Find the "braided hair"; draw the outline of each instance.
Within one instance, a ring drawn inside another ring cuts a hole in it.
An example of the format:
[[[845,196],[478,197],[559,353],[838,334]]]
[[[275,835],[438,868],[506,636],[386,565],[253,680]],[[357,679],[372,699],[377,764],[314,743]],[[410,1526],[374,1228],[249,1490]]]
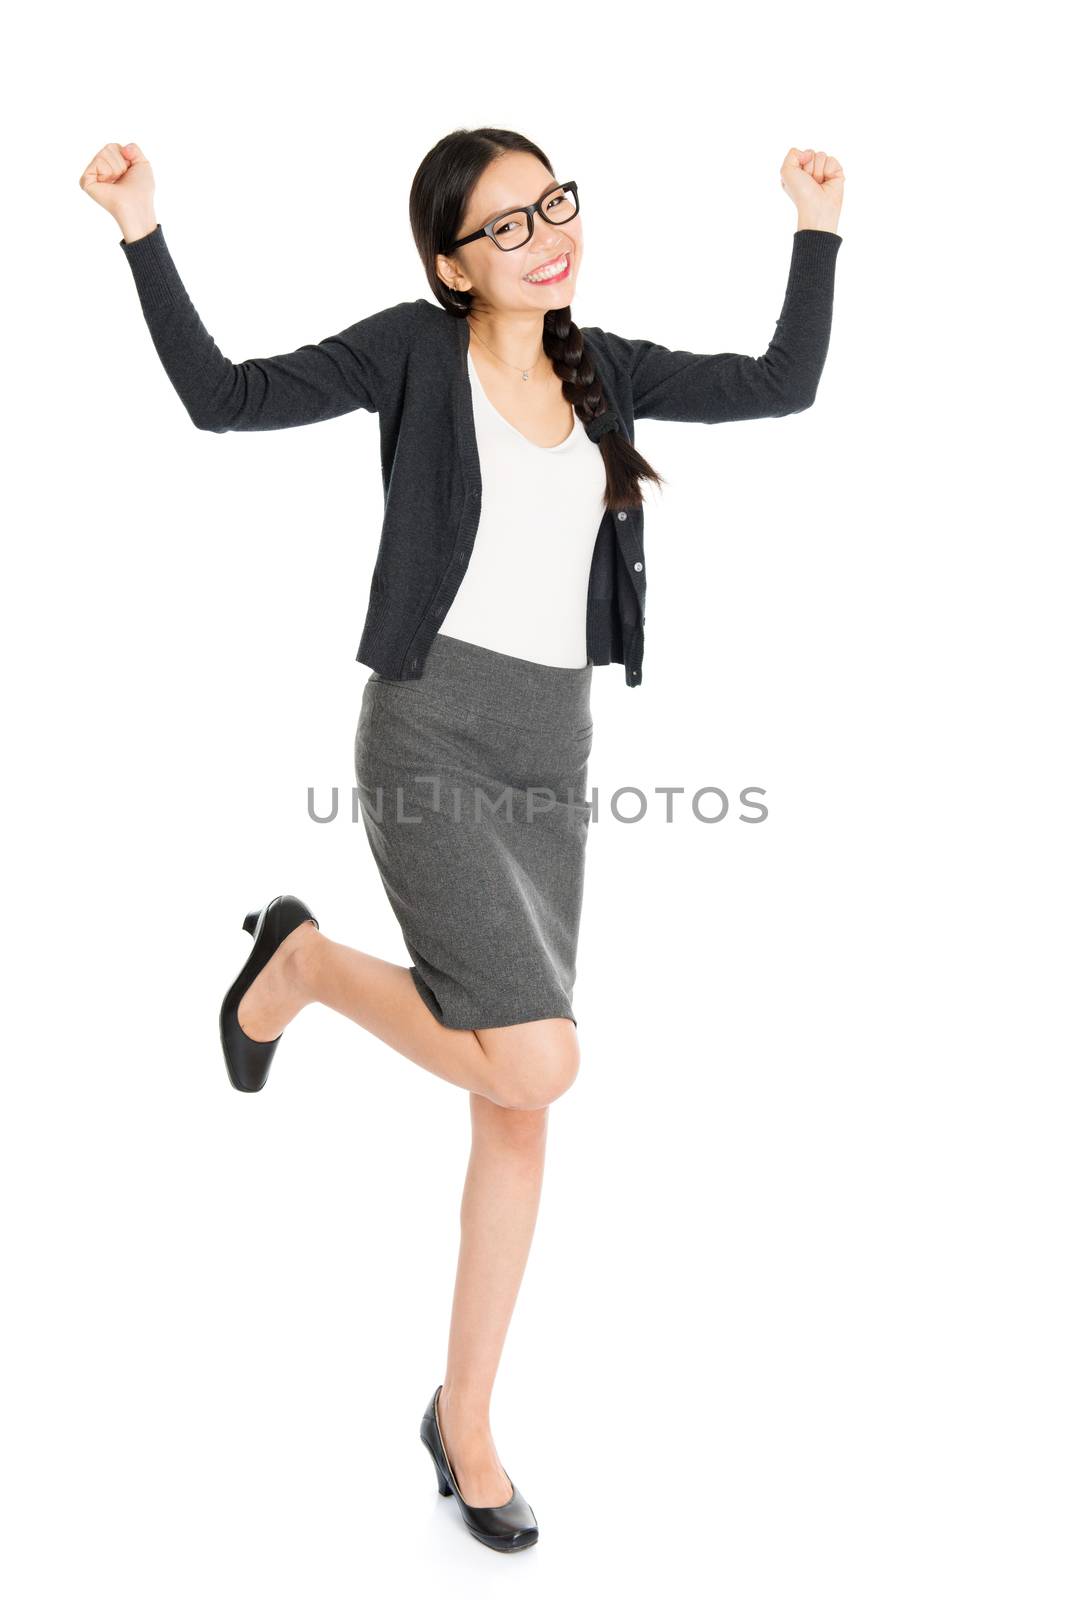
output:
[[[606,398],[591,352],[587,349],[581,329],[572,320],[569,306],[547,312],[544,320],[543,346],[563,386],[563,391],[591,440],[599,444],[606,471],[605,508],[615,511],[632,507],[642,498],[638,480],[645,477],[661,485],[663,480],[626,437],[618,417]]]
[[[475,302],[471,292],[454,289],[440,279],[435,265],[439,254],[449,255],[451,242],[457,235],[472,191],[488,164],[509,150],[532,154],[551,174],[553,167],[539,147],[519,133],[495,128],[457,129],[444,136],[424,157],[413,180],[409,201],[410,222],[431,290],[448,314],[468,318]],[[563,393],[591,440],[600,447],[606,474],[605,507],[614,511],[635,507],[643,499],[640,483],[643,478],[662,486],[664,480],[632,445],[606,396],[591,351],[587,348],[581,329],[572,320],[570,306],[547,311],[544,321],[543,348],[562,384]]]

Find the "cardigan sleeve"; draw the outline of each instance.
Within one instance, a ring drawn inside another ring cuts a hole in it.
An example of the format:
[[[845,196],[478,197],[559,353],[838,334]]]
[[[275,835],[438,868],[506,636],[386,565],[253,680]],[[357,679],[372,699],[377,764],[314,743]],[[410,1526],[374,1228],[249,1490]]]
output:
[[[670,349],[650,341],[603,333],[614,362],[631,384],[634,419],[712,423],[789,415],[813,405],[827,353],[831,328],[835,264],[842,236],[825,230],[804,229],[795,232],[785,297],[774,335],[764,355],[756,357],[729,352],[706,354]]]
[[[195,310],[174,263],[159,224],[151,232],[132,242],[119,241],[132,270],[143,313],[161,363],[196,428],[213,432],[273,430],[321,422],[358,409],[378,412],[384,397],[395,389],[406,359],[414,302],[402,303],[371,315],[316,344],[306,344],[288,353],[233,362],[220,351]]]

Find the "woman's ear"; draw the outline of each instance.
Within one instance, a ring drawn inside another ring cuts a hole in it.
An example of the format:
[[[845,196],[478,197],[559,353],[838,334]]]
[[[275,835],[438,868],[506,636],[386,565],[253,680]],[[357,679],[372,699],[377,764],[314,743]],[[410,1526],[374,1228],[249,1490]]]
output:
[[[440,254],[435,259],[435,269],[439,278],[447,289],[457,292],[466,292],[469,286],[464,280],[464,274],[458,270],[451,257]]]

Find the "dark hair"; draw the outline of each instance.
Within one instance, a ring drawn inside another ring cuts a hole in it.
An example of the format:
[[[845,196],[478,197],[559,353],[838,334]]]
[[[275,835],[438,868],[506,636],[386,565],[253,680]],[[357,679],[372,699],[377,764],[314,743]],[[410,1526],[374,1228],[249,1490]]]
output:
[[[471,292],[453,290],[438,277],[435,262],[438,254],[451,255],[451,243],[459,234],[472,190],[491,162],[508,151],[520,151],[536,157],[551,175],[554,169],[541,149],[526,137],[508,130],[485,128],[457,129],[444,136],[424,157],[413,179],[409,202],[410,225],[433,294],[449,315],[467,318],[475,302]],[[544,318],[543,346],[581,423],[585,426],[610,412],[592,354],[587,348],[580,328],[572,321],[570,307],[549,310]],[[620,423],[597,438],[606,469],[605,507],[611,511],[633,507],[642,500],[641,478],[663,484],[664,480],[633,446]]]

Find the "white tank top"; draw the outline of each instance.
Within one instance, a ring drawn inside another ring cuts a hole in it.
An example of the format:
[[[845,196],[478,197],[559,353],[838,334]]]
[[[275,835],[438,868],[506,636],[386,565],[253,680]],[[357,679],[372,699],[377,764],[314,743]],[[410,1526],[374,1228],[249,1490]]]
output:
[[[481,511],[474,545],[465,574],[439,631],[500,652],[555,666],[576,667],[587,664],[587,597],[592,554],[604,513],[605,467],[599,446],[591,441],[576,416],[570,436],[554,447],[533,444],[492,405],[482,386],[469,350],[468,365],[482,484]]]

